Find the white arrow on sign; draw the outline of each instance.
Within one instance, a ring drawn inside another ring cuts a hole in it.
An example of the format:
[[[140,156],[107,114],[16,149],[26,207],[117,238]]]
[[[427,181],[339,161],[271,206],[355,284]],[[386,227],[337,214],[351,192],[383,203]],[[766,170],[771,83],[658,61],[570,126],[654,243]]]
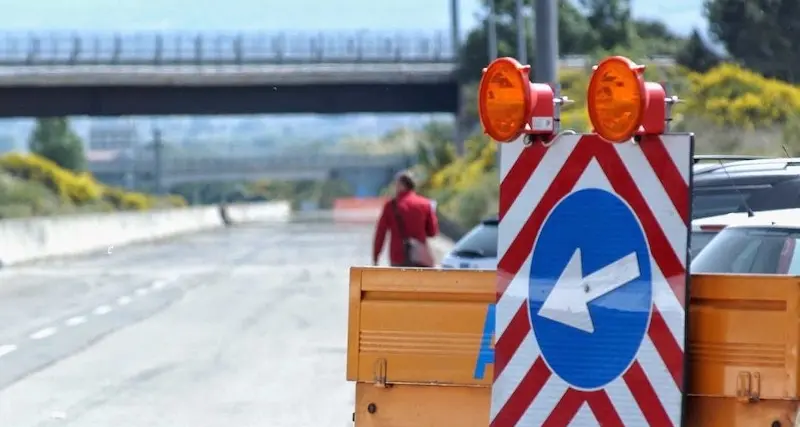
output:
[[[581,250],[577,248],[570,260],[538,312],[538,315],[574,328],[590,333],[594,333],[594,327],[588,307],[590,302],[626,284],[640,276],[640,272],[637,257],[635,252],[625,256],[614,262],[584,277],[581,264]]]

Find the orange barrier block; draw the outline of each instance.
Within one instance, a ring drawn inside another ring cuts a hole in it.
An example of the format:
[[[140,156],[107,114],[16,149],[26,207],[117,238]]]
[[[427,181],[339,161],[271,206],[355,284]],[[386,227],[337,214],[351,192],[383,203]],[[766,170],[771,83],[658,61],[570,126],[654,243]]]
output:
[[[376,222],[384,205],[389,199],[387,198],[342,198],[334,200],[333,210],[334,220],[337,222]]]

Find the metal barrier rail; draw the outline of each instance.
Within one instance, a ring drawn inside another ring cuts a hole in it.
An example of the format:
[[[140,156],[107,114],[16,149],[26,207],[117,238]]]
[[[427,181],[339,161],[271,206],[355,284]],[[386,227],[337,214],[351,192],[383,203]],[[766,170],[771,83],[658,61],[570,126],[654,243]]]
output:
[[[366,155],[332,154],[324,156],[273,156],[261,158],[231,158],[219,157],[197,158],[176,158],[164,157],[163,162],[163,171],[169,173],[187,173],[213,171],[259,172],[268,169],[318,169],[352,167],[387,167],[408,163],[409,155]],[[90,171],[125,170],[127,165],[136,164],[135,169],[139,170],[150,169],[154,168],[152,155],[134,160],[120,158],[110,162],[98,162],[89,164]]]
[[[407,156],[368,156],[346,155],[332,155],[323,157],[305,157],[301,156],[283,157],[276,157],[267,159],[241,158],[227,158],[169,159],[164,164],[164,171],[176,173],[185,172],[221,171],[254,172],[259,172],[265,169],[316,169],[371,166],[378,167],[384,167],[406,162]]]
[[[170,33],[83,34],[56,33],[28,34],[0,33],[0,65],[9,66],[129,65],[238,65],[324,63],[452,63],[456,56],[448,32],[408,33],[380,33],[363,31],[351,33],[290,34],[250,33],[225,34],[221,33],[202,34]]]

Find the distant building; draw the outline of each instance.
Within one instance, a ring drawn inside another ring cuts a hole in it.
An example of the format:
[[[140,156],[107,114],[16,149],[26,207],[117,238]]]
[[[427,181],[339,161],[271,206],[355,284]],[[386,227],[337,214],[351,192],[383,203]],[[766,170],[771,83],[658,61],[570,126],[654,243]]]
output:
[[[96,122],[91,125],[88,139],[89,151],[98,150],[123,150],[135,147],[141,142],[141,137],[135,124],[132,120],[116,120],[108,122]]]
[[[135,183],[137,148],[141,143],[140,135],[134,121],[129,119],[98,120],[92,123],[89,130],[87,157],[90,171],[102,182],[112,185],[118,185],[133,189]],[[100,164],[112,165],[113,173],[104,173],[99,170],[108,170],[108,166],[104,167]]]

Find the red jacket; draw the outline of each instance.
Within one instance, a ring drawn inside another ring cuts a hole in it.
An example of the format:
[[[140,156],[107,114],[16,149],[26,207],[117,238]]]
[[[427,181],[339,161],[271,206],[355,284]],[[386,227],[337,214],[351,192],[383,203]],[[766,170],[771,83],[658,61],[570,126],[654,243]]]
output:
[[[439,231],[438,221],[431,201],[411,190],[397,196],[397,211],[402,221],[406,238],[413,238],[425,243],[427,238],[436,236]],[[390,230],[391,234],[389,249],[389,257],[391,264],[396,265],[403,264],[405,257],[403,243],[390,199],[384,206],[377,224],[373,248],[373,262],[377,263],[383,248],[386,232]]]

